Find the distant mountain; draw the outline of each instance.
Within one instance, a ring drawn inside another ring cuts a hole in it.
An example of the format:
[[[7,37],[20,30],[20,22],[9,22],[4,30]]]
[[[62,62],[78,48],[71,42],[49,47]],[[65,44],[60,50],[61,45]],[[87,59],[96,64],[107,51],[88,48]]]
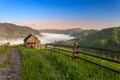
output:
[[[73,32],[83,31],[82,30],[81,28],[74,28],[72,29],[67,29],[63,30],[57,29],[44,29],[39,31],[44,32],[55,33],[59,33],[64,34],[62,33],[70,34],[68,33]],[[70,32],[66,32],[69,31],[70,31]]]
[[[120,48],[120,27],[113,27],[115,28],[110,28],[104,29],[94,33],[89,34],[89,35],[81,37],[82,38],[77,38],[73,40],[65,41],[58,42],[58,44],[65,44],[70,45],[68,44],[73,44],[73,41],[76,41],[80,44],[78,45],[92,47],[102,48],[115,49],[119,50]]]
[[[39,35],[40,33],[40,31],[36,30],[26,26],[19,26],[14,24],[8,23],[0,23],[0,37],[4,37],[13,38],[24,37],[31,33],[36,34],[34,35]]]
[[[93,33],[97,31],[98,30],[83,30],[80,28],[75,28],[71,29],[62,30],[54,29],[44,29],[39,31],[42,32],[52,33],[63,34],[68,34],[75,37],[79,37],[87,35],[91,33]]]

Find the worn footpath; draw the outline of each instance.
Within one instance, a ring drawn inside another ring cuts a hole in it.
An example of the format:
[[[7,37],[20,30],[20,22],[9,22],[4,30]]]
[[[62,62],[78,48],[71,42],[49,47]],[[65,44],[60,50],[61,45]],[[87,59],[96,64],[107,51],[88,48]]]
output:
[[[12,53],[10,57],[10,65],[4,68],[0,68],[0,80],[19,80],[20,77],[19,77],[19,74],[20,74],[20,69],[21,69],[21,57],[20,54],[17,48],[14,48],[12,49]],[[7,55],[6,55],[7,53],[6,53],[0,56],[2,56],[0,60],[3,61],[7,58]],[[4,58],[2,59],[2,58]],[[3,59],[4,59],[4,60]]]

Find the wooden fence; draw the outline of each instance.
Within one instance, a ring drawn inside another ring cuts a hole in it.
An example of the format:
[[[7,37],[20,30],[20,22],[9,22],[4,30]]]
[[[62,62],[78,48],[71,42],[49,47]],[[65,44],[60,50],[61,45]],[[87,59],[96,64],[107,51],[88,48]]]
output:
[[[76,59],[80,59],[93,64],[108,70],[115,72],[120,74],[120,70],[109,67],[103,65],[92,61],[81,57],[76,54],[83,54],[89,56],[90,56],[104,60],[111,62],[113,62],[119,64],[120,64],[120,61],[118,60],[116,60],[105,57],[100,56],[86,52],[78,50],[80,49],[78,48],[83,48],[96,50],[105,51],[109,52],[120,53],[120,51],[116,50],[112,50],[108,49],[97,48],[89,47],[79,46],[76,41],[75,41],[73,45],[73,46],[60,45],[54,44],[46,44],[45,46],[45,50],[49,49],[47,48],[53,48],[49,50],[51,50],[55,52],[60,53],[58,50],[63,51],[69,52],[73,54],[71,55],[63,53],[62,54],[66,56],[71,57],[72,61],[74,61]],[[63,49],[65,48],[68,48],[68,50]]]

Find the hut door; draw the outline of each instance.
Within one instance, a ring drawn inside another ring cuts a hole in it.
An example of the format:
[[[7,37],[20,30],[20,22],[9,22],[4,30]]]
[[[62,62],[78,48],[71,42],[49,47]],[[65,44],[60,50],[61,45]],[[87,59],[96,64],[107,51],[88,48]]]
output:
[[[31,47],[34,48],[35,48],[35,43],[32,43]]]

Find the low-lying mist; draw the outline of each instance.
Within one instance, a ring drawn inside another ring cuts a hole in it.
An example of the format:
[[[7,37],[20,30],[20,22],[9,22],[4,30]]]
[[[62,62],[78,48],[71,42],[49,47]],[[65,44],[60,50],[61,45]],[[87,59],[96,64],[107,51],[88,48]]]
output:
[[[64,34],[60,34],[48,33],[41,33],[42,37],[40,36],[38,36],[36,35],[41,42],[41,44],[51,43],[56,41],[67,40],[73,39],[75,38],[69,35]],[[11,45],[22,44],[23,44],[23,39],[25,38],[19,38],[17,39],[0,39],[0,45],[10,42]],[[27,35],[26,34],[26,36],[27,36]]]

